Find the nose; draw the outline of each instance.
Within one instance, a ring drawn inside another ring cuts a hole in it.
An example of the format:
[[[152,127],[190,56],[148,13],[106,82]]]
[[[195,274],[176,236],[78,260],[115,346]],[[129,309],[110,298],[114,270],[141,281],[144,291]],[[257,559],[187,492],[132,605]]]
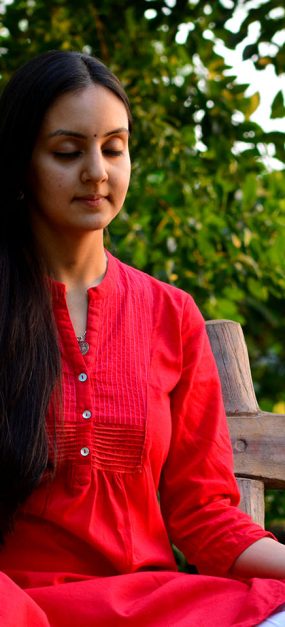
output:
[[[106,167],[106,163],[103,154],[99,150],[95,150],[91,153],[87,154],[82,164],[81,179],[83,183],[90,181],[100,182],[108,179],[108,175]]]

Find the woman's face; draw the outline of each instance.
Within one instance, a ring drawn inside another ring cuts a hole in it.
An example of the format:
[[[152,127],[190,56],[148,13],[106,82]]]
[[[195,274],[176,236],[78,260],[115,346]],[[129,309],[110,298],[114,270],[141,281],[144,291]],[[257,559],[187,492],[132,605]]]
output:
[[[46,113],[34,148],[27,176],[25,191],[33,227],[50,231],[79,232],[104,229],[119,212],[124,202],[130,179],[130,160],[128,146],[128,118],[124,104],[115,94],[108,89],[98,85],[91,85],[77,92],[73,92],[60,96]]]

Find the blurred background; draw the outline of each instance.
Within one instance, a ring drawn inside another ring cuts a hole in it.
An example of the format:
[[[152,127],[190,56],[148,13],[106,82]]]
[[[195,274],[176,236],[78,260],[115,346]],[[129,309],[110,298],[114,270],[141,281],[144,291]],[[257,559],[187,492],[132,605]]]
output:
[[[123,260],[192,293],[206,318],[229,318],[241,322],[246,337],[258,401],[263,410],[285,413],[285,154],[284,144],[285,132],[285,9],[281,0],[220,0],[213,2],[201,0],[70,0],[1,0],[0,5],[0,78],[2,87],[15,69],[35,54],[52,49],[81,50],[99,57],[119,76],[129,95],[134,117],[134,129],[130,144],[133,167],[130,191],[124,208],[110,229],[108,247]],[[267,525],[278,525],[285,528],[285,494],[271,491],[267,496]]]

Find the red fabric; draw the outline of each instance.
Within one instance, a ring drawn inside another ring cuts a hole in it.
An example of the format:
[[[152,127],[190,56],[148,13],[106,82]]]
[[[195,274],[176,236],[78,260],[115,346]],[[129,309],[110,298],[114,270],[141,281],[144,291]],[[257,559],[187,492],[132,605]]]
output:
[[[239,496],[232,470],[232,456],[215,363],[211,353],[202,317],[189,295],[125,265],[109,255],[108,271],[101,285],[89,290],[87,338],[90,348],[85,357],[80,353],[66,306],[65,289],[62,284],[51,282],[62,360],[63,397],[59,403],[57,422],[57,443],[58,465],[56,476],[52,482],[44,480],[19,512],[15,529],[0,552],[0,568],[5,574],[0,581],[0,594],[9,601],[0,607],[1,624],[21,627],[25,625],[64,627],[125,624],[136,626],[195,625],[254,626],[285,600],[285,582],[269,580],[235,581],[226,577],[237,556],[248,546],[267,534],[236,508]],[[169,538],[204,575],[195,576],[177,573]],[[46,422],[52,437],[54,421],[52,402]],[[6,612],[16,604],[20,608],[14,623]]]

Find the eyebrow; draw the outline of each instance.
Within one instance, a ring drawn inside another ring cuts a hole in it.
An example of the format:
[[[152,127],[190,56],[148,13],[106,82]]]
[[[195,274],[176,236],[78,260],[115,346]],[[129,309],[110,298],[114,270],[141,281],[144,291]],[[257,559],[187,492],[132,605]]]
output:
[[[83,139],[87,139],[87,136],[81,133],[75,131],[64,129],[57,129],[57,130],[49,134],[48,137],[64,136],[68,136]],[[103,137],[107,137],[124,132],[128,133],[129,135],[129,131],[127,128],[123,127],[119,127],[119,128],[109,131],[103,134]],[[95,133],[94,137],[98,136]]]

